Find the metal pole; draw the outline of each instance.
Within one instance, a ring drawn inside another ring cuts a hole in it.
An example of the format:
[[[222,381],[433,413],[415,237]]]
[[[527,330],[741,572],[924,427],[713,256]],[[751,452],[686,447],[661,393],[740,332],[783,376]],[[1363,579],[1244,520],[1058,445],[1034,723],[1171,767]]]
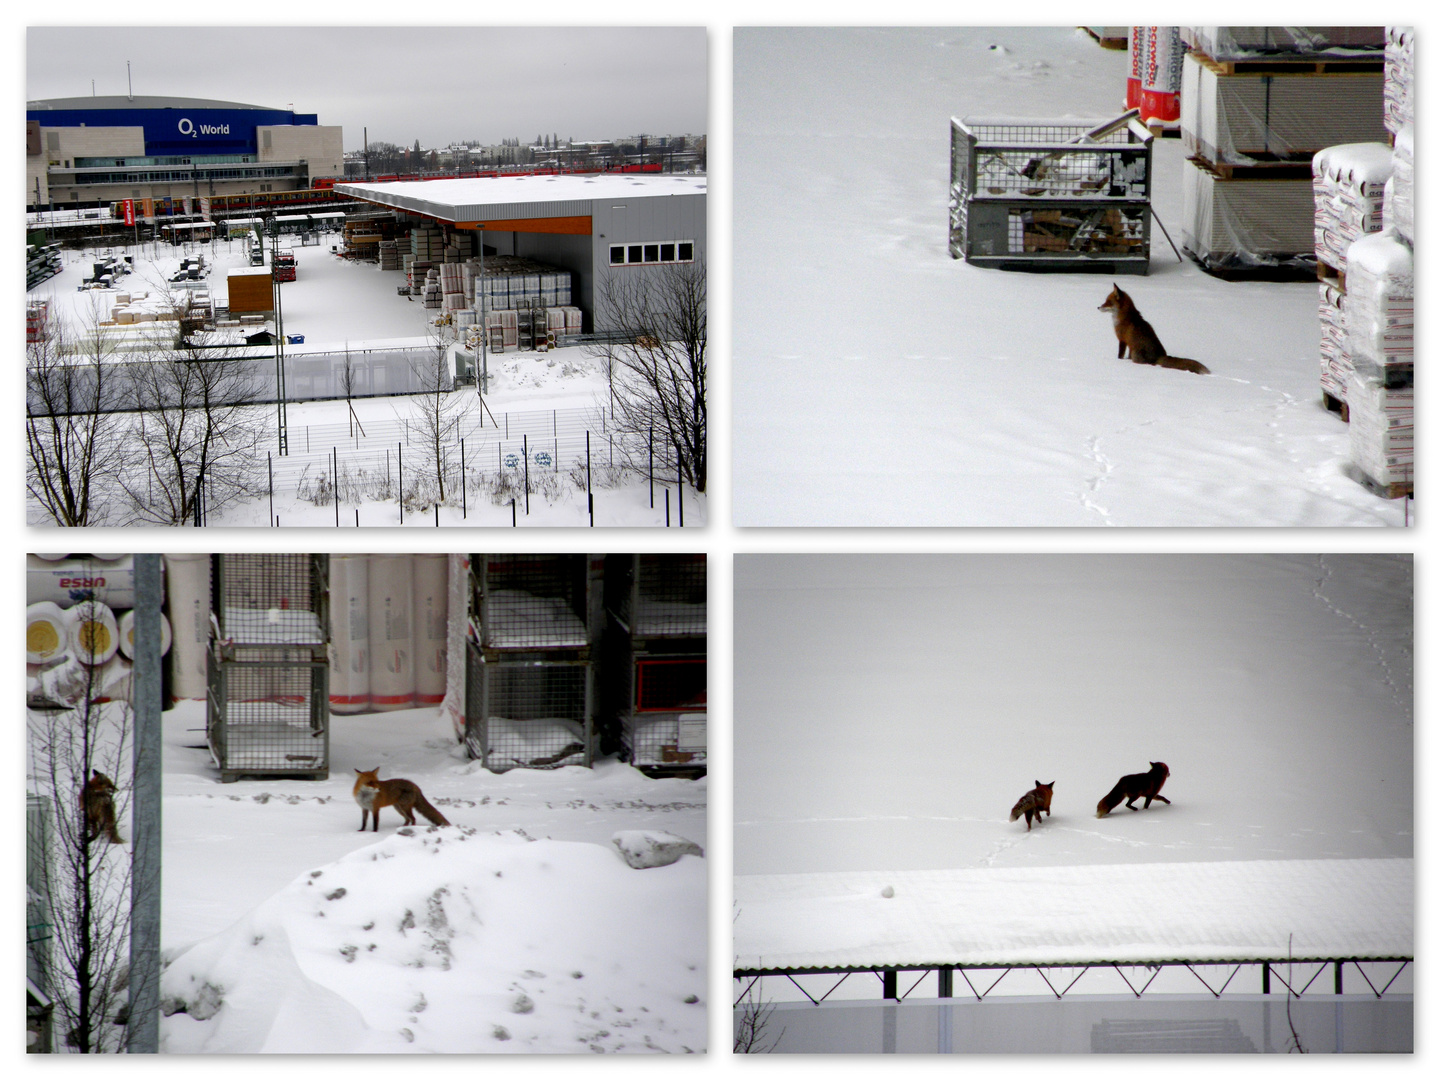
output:
[[[338,446],[332,446],[332,493],[334,505],[336,527],[339,528],[339,488],[338,465]]]
[[[466,478],[465,459],[465,443],[463,437],[460,441],[461,461],[461,473],[460,477],[462,492],[462,520],[466,519],[467,513]]]
[[[525,489],[527,517],[530,512],[529,486],[528,479],[528,435],[522,435],[522,451],[524,458],[524,468],[523,472]]]
[[[132,672],[134,727],[132,770],[132,865],[130,931],[130,1014],[126,1029],[127,1050],[131,1053],[158,1053],[161,890],[161,731],[162,686],[160,641],[161,573],[159,554],[137,554],[134,558],[135,592],[134,662]]]
[[[403,503],[403,448],[401,443],[397,442],[397,475],[398,487],[397,492],[399,504],[399,510],[400,524],[403,524],[403,516],[404,512]]]

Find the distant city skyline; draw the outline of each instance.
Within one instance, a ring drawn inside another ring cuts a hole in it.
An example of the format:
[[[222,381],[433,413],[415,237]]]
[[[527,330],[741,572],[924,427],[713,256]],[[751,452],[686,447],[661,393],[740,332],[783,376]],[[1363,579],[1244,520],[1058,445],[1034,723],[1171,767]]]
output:
[[[434,148],[473,139],[489,145],[514,137],[526,144],[537,135],[584,141],[639,135],[706,134],[708,114],[707,40],[702,27],[277,27],[30,27],[26,34],[26,99],[87,97],[93,95],[179,96],[232,101],[317,114],[320,124],[342,126],[345,152],[361,150],[367,128],[369,140]]]

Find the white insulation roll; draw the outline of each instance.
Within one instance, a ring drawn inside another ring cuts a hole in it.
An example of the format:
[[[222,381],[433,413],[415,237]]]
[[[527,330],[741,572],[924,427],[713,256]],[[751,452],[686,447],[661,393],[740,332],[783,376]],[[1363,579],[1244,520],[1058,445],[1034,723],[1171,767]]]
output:
[[[134,609],[122,613],[119,623],[119,646],[121,654],[128,659],[134,659]],[[172,644],[172,631],[168,620],[162,611],[160,616],[161,644],[161,655],[167,655]]]
[[[66,619],[74,655],[83,663],[93,666],[103,665],[115,656],[119,646],[119,631],[115,615],[108,606],[97,601],[83,601],[66,611]]]
[[[28,605],[26,619],[27,664],[44,664],[64,655],[68,649],[69,639],[67,621],[63,609],[51,600]]]
[[[169,620],[173,631],[172,682],[174,696],[179,699],[205,699],[207,691],[207,657],[209,640],[210,594],[210,556],[206,554],[168,554],[164,556],[166,573]]]
[[[371,656],[369,645],[369,556],[361,554],[332,554],[330,561],[330,583],[331,655],[329,689],[331,713],[347,714],[367,711],[370,707],[371,680],[370,675]]]
[[[418,554],[413,557],[415,603],[416,705],[438,706],[445,698],[447,669],[448,611],[448,556],[444,554]]]
[[[413,708],[415,693],[413,594],[412,556],[408,555],[375,554],[369,558],[369,637],[371,653],[371,708],[377,712]]]

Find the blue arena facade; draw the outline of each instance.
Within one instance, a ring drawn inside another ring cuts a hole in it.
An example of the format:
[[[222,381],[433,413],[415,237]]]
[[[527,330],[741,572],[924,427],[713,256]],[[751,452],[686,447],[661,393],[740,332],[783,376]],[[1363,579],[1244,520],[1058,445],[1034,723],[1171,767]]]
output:
[[[342,129],[320,125],[318,115],[234,102],[187,98],[115,96],[54,99],[27,103],[27,202],[32,205],[81,206],[122,199],[154,199],[194,197],[249,191],[279,191],[310,187],[317,178],[343,176]]]

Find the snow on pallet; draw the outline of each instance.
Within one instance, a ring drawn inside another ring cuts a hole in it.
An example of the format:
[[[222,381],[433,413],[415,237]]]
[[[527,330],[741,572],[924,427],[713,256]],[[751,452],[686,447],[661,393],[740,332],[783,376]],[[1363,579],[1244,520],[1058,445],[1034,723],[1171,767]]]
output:
[[[1213,962],[1318,957],[1374,958],[1414,956],[1415,874],[1412,859],[1338,859],[1107,865],[916,871],[756,875],[735,877],[734,951],[736,969],[823,969],[923,965],[1134,963],[1172,959]]]

